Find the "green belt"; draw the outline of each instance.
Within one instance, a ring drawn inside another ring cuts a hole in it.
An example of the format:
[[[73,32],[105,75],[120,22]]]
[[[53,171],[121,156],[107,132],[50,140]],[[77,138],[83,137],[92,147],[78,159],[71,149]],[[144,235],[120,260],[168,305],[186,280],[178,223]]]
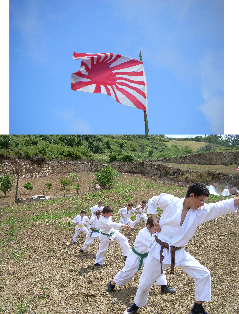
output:
[[[137,255],[141,257],[139,266],[138,271],[139,271],[143,263],[143,259],[147,257],[148,255],[148,253],[146,253],[142,254],[137,252],[134,247],[132,247],[132,251]]]
[[[114,232],[109,233],[111,234],[104,233],[100,231],[100,233],[107,236],[108,237],[112,236],[114,233]]]
[[[99,229],[95,229],[89,228],[92,230],[90,236],[91,237],[93,233],[94,232],[98,232],[99,234],[100,230]]]

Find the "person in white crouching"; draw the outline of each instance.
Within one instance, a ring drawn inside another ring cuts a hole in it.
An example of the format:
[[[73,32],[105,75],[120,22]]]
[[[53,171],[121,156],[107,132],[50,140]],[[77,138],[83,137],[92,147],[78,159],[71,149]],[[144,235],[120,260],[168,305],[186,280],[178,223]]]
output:
[[[88,232],[88,230],[85,225],[89,220],[90,219],[86,216],[86,212],[85,210],[81,210],[81,213],[74,218],[73,221],[75,225],[75,235],[74,233],[72,244],[76,244],[78,237],[81,232],[87,234]]]

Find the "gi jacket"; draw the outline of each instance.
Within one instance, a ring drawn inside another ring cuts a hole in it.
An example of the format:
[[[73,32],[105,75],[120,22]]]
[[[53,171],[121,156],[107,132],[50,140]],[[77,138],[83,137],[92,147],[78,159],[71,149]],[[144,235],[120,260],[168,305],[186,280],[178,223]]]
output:
[[[163,193],[157,196],[152,197],[148,202],[148,207],[147,214],[156,214],[157,208],[161,208],[163,212],[159,223],[162,231],[156,234],[161,241],[166,242],[171,246],[182,247],[186,245],[193,236],[198,226],[202,223],[220,216],[235,212],[238,208],[234,206],[234,200],[233,198],[213,203],[205,204],[196,210],[192,208],[190,208],[181,227],[180,224],[183,207],[184,198],[179,198],[169,194]],[[161,246],[154,240],[150,252],[150,254],[157,259],[160,259],[160,252]],[[175,252],[175,264],[177,267],[178,263],[188,254],[183,248]],[[170,250],[165,248],[163,251],[164,260],[163,261],[164,264],[171,264],[171,257]]]

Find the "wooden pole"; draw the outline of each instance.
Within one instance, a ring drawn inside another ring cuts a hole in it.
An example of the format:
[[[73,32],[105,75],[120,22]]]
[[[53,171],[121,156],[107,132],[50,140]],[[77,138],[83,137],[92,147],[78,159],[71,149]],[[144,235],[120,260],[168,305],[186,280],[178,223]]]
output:
[[[149,132],[148,126],[147,113],[148,112],[144,111],[144,117],[145,131],[145,135],[148,136],[148,130]],[[141,52],[140,50],[139,58],[142,63],[142,57]]]
[[[18,187],[19,183],[20,169],[20,159],[18,163],[17,178],[16,192],[15,197],[15,203],[19,202],[18,201]]]

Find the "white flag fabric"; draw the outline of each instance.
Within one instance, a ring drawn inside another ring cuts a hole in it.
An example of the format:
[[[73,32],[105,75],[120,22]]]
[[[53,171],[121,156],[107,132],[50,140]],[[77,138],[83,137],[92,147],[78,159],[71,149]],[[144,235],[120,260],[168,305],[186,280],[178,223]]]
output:
[[[122,104],[140,109],[147,112],[148,111],[147,90],[146,78],[144,71],[143,62],[117,54],[109,53],[98,53],[94,54],[86,53],[73,53],[73,60],[82,59],[80,70],[71,75],[71,89],[75,91],[79,91],[93,93],[103,93],[114,98],[118,102]]]

